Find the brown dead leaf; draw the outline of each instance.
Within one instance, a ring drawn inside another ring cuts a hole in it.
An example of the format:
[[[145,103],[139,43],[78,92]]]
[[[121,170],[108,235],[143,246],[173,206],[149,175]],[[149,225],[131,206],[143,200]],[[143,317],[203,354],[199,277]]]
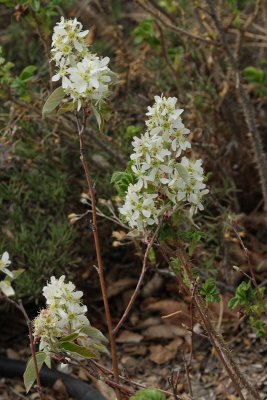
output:
[[[140,321],[139,325],[138,323],[138,328],[143,329],[148,327],[157,325],[161,325],[162,323],[161,319],[158,317],[150,317],[144,320],[145,321]]]
[[[52,388],[53,388],[54,391],[62,396],[62,397],[67,399],[68,397],[68,393],[64,384],[62,380],[58,379],[57,379],[54,384]]]
[[[160,345],[153,345],[149,347],[149,349],[151,353],[149,357],[150,360],[159,365],[166,363],[172,360],[175,356],[176,353],[177,352],[168,350],[167,348]]]
[[[178,336],[183,337],[185,337],[188,333],[189,332],[185,329],[174,325],[165,325],[161,324],[163,325],[152,326],[143,331],[142,333],[146,338],[153,339],[172,339]]]
[[[19,353],[14,350],[10,348],[9,347],[6,351],[7,357],[10,359],[19,360],[20,358],[20,357]]]
[[[152,296],[154,294],[158,293],[159,289],[162,287],[163,283],[163,279],[160,275],[156,274],[146,283],[141,292],[144,297]]]
[[[6,227],[2,227],[2,231],[7,237],[7,238],[12,240],[14,239],[14,235],[9,228]]]
[[[138,344],[129,344],[125,347],[124,352],[125,353],[135,356],[139,355],[144,356],[147,352],[147,347],[146,345]]]
[[[171,351],[176,351],[178,347],[180,347],[184,342],[182,338],[181,337],[177,337],[171,341],[167,346],[166,344],[166,349],[170,350]]]
[[[119,336],[116,340],[116,342],[121,343],[140,343],[141,339],[142,341],[144,337],[141,335],[130,331],[124,330]]]
[[[125,367],[129,373],[134,373],[138,365],[137,361],[136,363],[136,358],[129,355],[125,355],[121,358],[121,362],[124,367],[125,365]]]
[[[108,298],[110,298],[117,295],[130,288],[133,288],[137,284],[136,279],[130,278],[123,278],[119,280],[112,283],[113,284],[108,287]]]
[[[89,376],[90,376],[84,368],[79,368],[78,375],[78,377],[82,380],[88,380]]]
[[[110,400],[116,400],[116,395],[114,390],[109,386],[102,381],[100,380],[96,380],[95,383],[96,388],[97,388],[102,395],[106,398]]]
[[[16,393],[25,393],[25,387],[19,384],[15,384],[14,389]]]
[[[164,318],[164,322],[167,324],[183,324],[181,323],[190,324],[190,317],[189,312],[188,305],[183,302],[179,302],[174,300],[169,300],[165,299],[167,300],[162,300],[156,301],[146,306],[145,310],[150,311],[158,311]]]
[[[94,39],[96,28],[96,26],[94,25],[90,27],[90,30],[85,38],[85,41],[87,45],[93,44],[91,43],[95,40]]]

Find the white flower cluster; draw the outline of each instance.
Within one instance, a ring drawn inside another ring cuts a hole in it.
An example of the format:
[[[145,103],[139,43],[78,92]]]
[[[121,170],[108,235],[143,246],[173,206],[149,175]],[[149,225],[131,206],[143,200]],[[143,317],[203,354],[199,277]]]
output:
[[[4,273],[6,275],[5,279],[0,281],[0,291],[1,291],[7,296],[12,296],[16,293],[15,292],[11,285],[11,281],[15,278],[14,272],[9,270],[8,267],[10,266],[11,262],[9,258],[9,254],[8,252],[4,252],[1,258],[0,263],[0,272]]]
[[[83,292],[75,290],[75,285],[71,282],[66,283],[64,275],[57,279],[51,276],[51,281],[43,289],[43,294],[46,299],[47,308],[42,310],[41,311],[34,321],[34,336],[41,339],[40,345],[40,349],[51,348],[57,339],[68,335],[75,332],[79,333],[84,327],[90,326],[89,320],[86,318],[87,307],[81,303],[81,297],[83,296]]]
[[[62,87],[67,95],[73,100],[79,110],[83,104],[87,104],[90,102],[97,104],[101,103],[109,94],[109,87],[112,82],[112,76],[114,75],[108,66],[109,58],[107,57],[100,59],[97,55],[90,52],[85,42],[85,38],[89,32],[88,30],[82,31],[82,24],[75,19],[71,20],[66,20],[61,16],[61,21],[56,24],[52,38],[52,47],[51,51],[53,55],[52,59],[55,63],[57,67],[57,72],[52,78],[53,82],[62,79]]]
[[[191,161],[185,156],[178,160],[184,150],[191,148],[191,144],[187,138],[189,131],[184,125],[181,119],[182,109],[176,109],[177,98],[173,97],[168,98],[156,96],[154,106],[148,108],[146,125],[148,130],[140,137],[134,137],[133,143],[132,165],[131,167],[137,182],[129,185],[124,205],[120,208],[120,212],[132,228],[136,228],[142,231],[153,225],[158,224],[160,215],[166,213],[170,214],[183,203],[189,204],[191,217],[198,209],[203,211],[202,198],[208,191],[204,182],[204,174],[201,160]]]

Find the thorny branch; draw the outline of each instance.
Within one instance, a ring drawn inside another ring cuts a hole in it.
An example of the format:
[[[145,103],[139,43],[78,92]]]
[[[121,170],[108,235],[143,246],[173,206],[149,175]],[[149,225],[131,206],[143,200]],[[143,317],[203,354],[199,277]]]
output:
[[[256,290],[259,297],[259,299],[261,303],[261,305],[265,314],[266,320],[267,322],[267,311],[266,306],[264,300],[263,294],[261,292],[255,276],[255,275],[251,262],[248,249],[246,247],[240,235],[234,225],[232,223],[232,228],[239,241],[240,244],[244,251],[245,255],[247,259],[248,266],[250,274],[250,276],[245,273],[245,274],[252,283]],[[244,272],[242,271],[241,271],[242,273]]]
[[[210,341],[216,352],[221,362],[232,381],[241,399],[245,400],[245,399],[242,393],[242,387],[247,389],[248,392],[253,400],[260,400],[260,396],[258,392],[251,384],[245,375],[241,371],[235,359],[219,331],[218,333],[213,325],[209,311],[205,305],[202,297],[196,292],[194,293],[193,300],[204,327],[209,337]],[[194,285],[194,279],[192,273],[191,266],[180,251],[178,251],[177,256],[184,271],[191,284]],[[182,281],[182,285],[187,294],[191,294],[189,289]]]
[[[206,0],[210,14],[218,33],[222,46],[230,64],[235,80],[235,85],[238,98],[242,108],[245,119],[249,132],[249,136],[251,140],[251,144],[254,152],[259,175],[262,192],[264,200],[264,207],[267,211],[267,158],[263,151],[263,144],[260,132],[257,127],[255,112],[248,94],[244,88],[238,63],[238,61],[235,57],[228,43],[223,26],[216,12],[213,0]]]

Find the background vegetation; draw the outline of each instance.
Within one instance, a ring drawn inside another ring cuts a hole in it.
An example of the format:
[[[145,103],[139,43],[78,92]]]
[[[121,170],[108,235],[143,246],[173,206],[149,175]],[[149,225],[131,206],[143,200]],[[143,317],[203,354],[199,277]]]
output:
[[[214,2],[222,31],[218,31],[206,2],[177,0],[110,0],[100,1],[62,0],[42,1],[34,0],[18,1],[0,0],[0,43],[2,47],[0,71],[0,122],[1,126],[0,149],[0,254],[7,250],[16,266],[25,268],[25,272],[16,284],[17,295],[27,302],[40,302],[42,287],[51,275],[66,274],[82,286],[90,288],[89,298],[99,295],[93,268],[94,255],[88,218],[69,224],[68,214],[86,212],[86,206],[80,203],[80,197],[86,187],[79,158],[79,152],[74,120],[68,115],[54,115],[45,119],[41,118],[42,105],[52,89],[50,81],[54,66],[50,62],[50,43],[52,28],[61,15],[78,18],[90,32],[88,40],[99,55],[111,57],[111,69],[118,74],[119,80],[106,113],[109,119],[104,132],[100,134],[92,117],[86,138],[87,156],[93,171],[100,207],[108,216],[110,212],[101,199],[112,199],[115,210],[118,203],[117,192],[110,182],[113,172],[124,168],[131,152],[131,139],[143,131],[146,107],[152,103],[154,95],[177,96],[181,107],[185,109],[185,125],[191,129],[195,158],[203,158],[211,193],[206,202],[205,211],[196,216],[195,227],[180,219],[160,233],[160,240],[167,240],[172,248],[181,242],[186,246],[195,268],[206,283],[202,289],[207,301],[217,301],[217,289],[233,296],[236,288],[244,279],[244,275],[231,267],[235,264],[245,272],[249,272],[248,259],[244,247],[249,249],[250,261],[259,285],[264,286],[267,278],[267,262],[266,197],[267,189],[266,158],[267,42],[267,11],[265,2],[256,0],[219,0]],[[118,246],[125,230],[102,218],[100,228],[109,281],[114,283],[115,278],[136,277],[138,258],[142,252],[131,243],[126,246]],[[265,326],[261,319],[262,311],[254,294],[243,284],[234,298],[243,311],[260,336],[266,336]],[[168,267],[162,255],[150,252],[151,278],[156,268],[161,271]],[[239,80],[250,103],[244,106],[238,87]],[[250,129],[249,120],[252,114],[255,118],[255,131]],[[255,300],[253,311],[245,302],[248,297]]]

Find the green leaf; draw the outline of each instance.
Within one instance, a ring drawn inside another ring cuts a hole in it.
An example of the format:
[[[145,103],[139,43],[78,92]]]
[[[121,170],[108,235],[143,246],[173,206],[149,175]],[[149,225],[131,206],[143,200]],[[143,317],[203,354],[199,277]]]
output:
[[[50,370],[51,368],[51,357],[47,355],[46,356],[45,361],[44,361],[46,365]]]
[[[34,362],[32,357],[28,360],[25,371],[23,375],[24,383],[26,389],[26,393],[28,393],[36,379],[36,374]],[[37,352],[36,354],[36,358],[38,369],[38,371],[40,371],[44,362],[47,356],[45,352]]]
[[[136,181],[136,177],[132,171],[130,170],[125,170],[127,171],[119,172],[114,172],[111,178],[111,183],[114,183],[114,185],[120,197],[124,198],[128,188],[129,184],[134,184]]]
[[[83,346],[78,345],[72,342],[63,342],[61,343],[60,344],[60,348],[68,352],[73,353],[85,358],[99,358],[99,355],[97,351],[94,351]]]
[[[103,353],[107,353],[107,354],[109,353],[108,350],[105,345],[104,345],[100,343],[93,343],[92,346],[97,352]]]
[[[36,0],[32,0],[31,5],[31,6],[33,10],[33,11],[38,12],[40,8],[40,1]]]
[[[95,328],[91,326],[84,326],[81,331],[82,332],[86,334],[86,335],[92,339],[105,343],[108,343],[108,341],[106,337],[102,334],[102,332]]]
[[[265,74],[263,70],[251,66],[244,69],[244,76],[249,82],[257,84],[262,83],[264,82]]]
[[[133,31],[134,39],[135,44],[140,44],[144,43],[148,44],[152,47],[156,47],[159,43],[159,39],[157,38],[156,33],[154,29],[154,22],[152,18],[141,21],[138,25]]]
[[[180,271],[180,262],[177,258],[171,257],[170,260],[170,267],[175,274],[178,274]]]
[[[64,104],[58,109],[57,114],[58,115],[59,115],[69,112],[73,112],[75,108],[75,103],[71,102],[68,102]]]
[[[15,270],[12,271],[13,277],[13,279],[16,279],[26,270],[22,268],[19,269]]]
[[[65,95],[65,93],[62,87],[59,87],[53,91],[48,98],[45,103],[43,107],[42,113],[43,115],[51,113],[60,103],[63,99]]]
[[[156,254],[153,248],[151,248],[148,253],[148,258],[149,262],[153,265],[154,264],[155,266],[156,262],[157,258],[156,259]]]
[[[230,299],[228,303],[228,307],[231,309],[233,309],[239,304],[239,300],[235,297],[234,297]]]
[[[220,296],[218,290],[217,290],[215,282],[213,278],[209,278],[202,286],[200,290],[200,292],[205,298],[205,299],[208,303],[219,302],[220,302]]]
[[[166,400],[166,398],[164,394],[158,390],[156,389],[143,389],[139,391],[133,396],[131,396],[129,400]]]
[[[33,76],[37,69],[37,67],[33,65],[28,65],[30,66],[25,67],[22,71],[19,76],[20,80],[24,82],[31,80],[33,77]]]
[[[91,106],[92,110],[98,124],[99,130],[101,132],[103,132],[104,122],[104,120],[99,112],[96,108],[97,107]]]
[[[11,285],[10,281],[9,281],[6,279],[2,281],[0,281],[0,292],[2,291],[5,295],[5,296],[9,297],[15,295],[15,292]]]
[[[130,237],[135,238],[140,237],[140,231],[138,229],[134,229],[134,230],[129,231],[126,236],[132,238]]]
[[[238,305],[242,306],[246,309],[248,309],[253,306],[254,303],[257,299],[257,293],[256,289],[253,289],[250,281],[247,282],[243,281],[236,289],[235,296],[231,299],[230,300],[228,304],[229,308],[234,308]]]
[[[79,336],[79,333],[75,332],[75,333],[70,334],[66,336],[62,336],[64,337],[60,338],[59,342],[61,343],[64,342],[72,342],[76,340]]]

